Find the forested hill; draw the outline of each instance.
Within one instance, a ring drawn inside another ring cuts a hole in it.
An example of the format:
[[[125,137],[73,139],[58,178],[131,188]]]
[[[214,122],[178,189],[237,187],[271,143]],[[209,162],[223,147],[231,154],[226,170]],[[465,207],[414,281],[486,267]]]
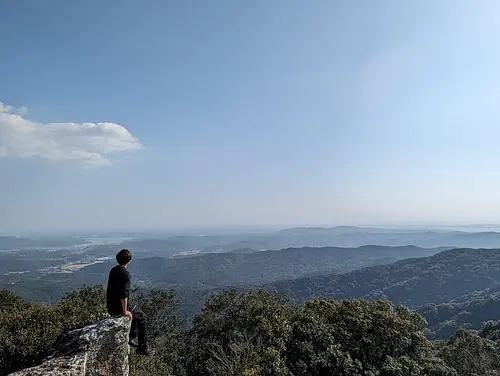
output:
[[[264,285],[265,290],[280,292],[299,302],[303,302],[315,298],[338,299],[387,299],[396,304],[402,304],[418,310],[428,321],[428,337],[433,338],[448,338],[460,327],[480,330],[484,323],[490,320],[500,320],[500,279],[500,250],[484,249],[452,249],[431,256],[406,259],[389,264],[362,268],[343,274],[330,274],[322,276],[310,276],[271,283]],[[179,296],[186,307],[186,312],[194,313],[201,309],[203,298],[207,293],[183,291]]]
[[[446,303],[437,304],[431,303],[418,308],[419,313],[423,315],[427,321],[429,329],[427,333],[429,338],[437,338],[441,339],[450,337],[459,328],[479,330],[489,322],[494,322],[496,325],[500,323],[500,294],[498,284],[494,287],[462,296]]]
[[[210,254],[179,259],[153,258],[135,260],[131,267],[131,272],[138,279],[171,284],[184,285],[202,284],[208,286],[224,286],[256,283],[260,284],[266,282],[299,277],[311,274],[344,273],[363,267],[384,264],[410,257],[421,257],[437,253],[440,249],[424,249],[411,246],[401,247],[365,246],[357,248],[324,247],[320,248],[307,247],[249,253],[226,253]],[[95,265],[88,268],[89,272],[106,266]]]
[[[178,297],[182,303],[182,313],[185,318],[190,318],[202,307],[205,295],[236,285],[246,291],[257,288],[283,293],[300,303],[315,298],[340,299],[388,299],[393,303],[406,305],[419,311],[428,320],[429,328],[428,336],[434,338],[447,338],[459,327],[480,329],[486,321],[500,319],[500,278],[500,250],[490,249],[454,249],[435,254],[438,249],[428,250],[412,247],[396,247],[366,246],[353,249],[328,247],[324,248],[307,248],[247,253],[210,254],[179,259],[152,258],[144,259],[135,259],[131,266],[135,287],[140,280],[143,287],[175,288]],[[52,274],[33,281],[25,281],[5,287],[23,297],[37,301],[47,301],[44,296],[50,296],[53,301],[63,294],[85,284],[89,285],[105,283],[111,264],[104,263],[87,267],[78,272],[66,274]],[[415,257],[387,264],[393,259]]]
[[[154,286],[163,288],[176,287],[174,288],[187,287],[198,289],[207,289],[223,287],[262,284],[314,275],[348,272],[358,268],[389,263],[409,257],[422,257],[438,253],[442,248],[427,249],[411,246],[396,247],[376,246],[365,246],[357,248],[324,247],[320,248],[309,247],[284,249],[275,251],[259,251],[247,253],[215,253],[179,258],[152,257],[148,258],[135,257],[130,267],[135,286],[149,287]],[[50,273],[42,275],[20,274],[13,275],[18,280],[12,281],[12,275],[0,276],[0,284],[26,300],[42,302],[55,302],[64,294],[84,285],[105,284],[111,267],[117,264],[113,259],[102,263],[91,265],[70,273]],[[8,269],[11,263],[25,262],[25,256],[20,261],[12,257],[2,265]]]
[[[297,278],[311,274],[343,273],[367,266],[384,264],[410,257],[422,257],[437,253],[441,249],[425,249],[412,246],[398,247],[372,246],[365,246],[357,248],[347,248],[329,247],[317,248],[309,247],[247,253],[214,253],[182,258],[166,258],[158,257],[134,259],[129,269],[136,280],[173,285],[185,285],[207,287],[214,287],[263,283],[287,279]],[[107,279],[107,274],[115,261],[92,265],[82,269],[73,275],[95,276],[100,275]]]
[[[443,303],[467,294],[488,289],[496,290],[500,279],[500,249],[454,249],[445,251],[429,257],[407,259],[390,264],[370,267],[357,270],[341,275],[333,274],[325,276],[309,277],[275,283],[267,287],[302,301],[317,297],[333,299],[356,298],[387,298],[393,302],[415,307],[430,303]]]

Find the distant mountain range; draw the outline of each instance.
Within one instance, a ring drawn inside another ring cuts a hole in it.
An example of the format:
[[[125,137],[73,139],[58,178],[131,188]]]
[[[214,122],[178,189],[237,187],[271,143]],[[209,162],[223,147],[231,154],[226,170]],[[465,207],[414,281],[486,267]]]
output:
[[[500,248],[500,232],[490,231],[482,231],[478,232],[437,229],[430,230],[346,226],[326,227],[300,227],[271,232],[261,233],[221,235],[201,235],[163,236],[158,234],[154,237],[145,238],[143,234],[132,238],[114,236],[115,248],[123,247],[132,249],[140,257],[160,256],[165,257],[185,257],[185,252],[194,253],[218,253],[244,249],[265,250],[276,250],[288,248],[315,247],[343,247],[354,248],[366,245],[401,246],[412,245],[424,248],[449,247],[466,248]],[[87,236],[41,236],[32,238],[24,237],[0,237],[0,250],[11,249],[61,247],[82,244],[93,245],[99,242],[112,244],[107,240],[107,234]],[[482,229],[489,229],[492,227],[483,226]],[[465,230],[471,227],[460,227]]]
[[[276,251],[261,251],[246,253],[229,252],[225,253],[211,253],[197,256],[180,258],[168,258],[158,257],[134,259],[129,269],[137,285],[163,287],[188,287],[196,289],[206,289],[239,285],[260,284],[312,275],[331,273],[344,273],[363,267],[384,264],[410,257],[421,257],[437,253],[443,249],[425,249],[412,246],[398,247],[365,246],[353,249],[333,247],[314,248],[310,247],[285,249]],[[117,262],[110,260],[104,262],[88,266],[72,273],[54,273],[31,279],[29,275],[9,287],[24,298],[30,299],[22,292],[39,289],[43,286],[43,290],[56,291],[73,288],[84,285],[105,283],[110,269]],[[39,299],[44,294],[38,294]]]
[[[35,248],[64,247],[71,246],[77,244],[87,244],[90,242],[83,238],[67,236],[57,236],[53,235],[49,236],[44,236],[31,237],[23,236],[0,236],[0,250]]]
[[[130,271],[137,279],[154,283],[163,283],[171,285],[203,285],[212,287],[258,283],[264,283],[313,274],[336,273],[343,273],[363,267],[388,263],[410,257],[421,257],[436,253],[443,249],[425,249],[412,246],[396,247],[374,246],[364,246],[357,248],[349,248],[327,247],[319,248],[309,247],[284,249],[276,251],[248,252],[240,253],[234,252],[214,254],[206,254],[194,257],[182,258],[163,258],[159,257],[140,259],[135,260],[130,267]],[[100,263],[83,268],[79,273],[107,273],[114,262]]]
[[[474,232],[443,230],[421,230],[389,229],[370,227],[339,226],[330,228],[292,228],[269,233],[236,235],[180,236],[174,236],[164,239],[137,239],[124,242],[122,246],[127,247],[140,253],[146,252],[150,255],[154,254],[159,256],[170,257],[179,254],[184,251],[196,250],[201,253],[220,252],[225,252],[237,250],[275,250],[287,248],[316,247],[343,247],[354,248],[366,245],[401,246],[412,245],[424,248],[446,247],[451,248],[500,248],[500,232]]]

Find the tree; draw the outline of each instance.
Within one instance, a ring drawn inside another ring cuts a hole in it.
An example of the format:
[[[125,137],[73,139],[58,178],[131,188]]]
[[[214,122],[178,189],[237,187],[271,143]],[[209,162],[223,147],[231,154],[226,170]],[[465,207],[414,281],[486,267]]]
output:
[[[184,348],[184,339],[181,329],[182,322],[177,315],[178,302],[172,290],[155,290],[147,292],[136,290],[131,298],[134,304],[139,305],[148,318],[147,328],[149,340],[158,353],[153,357],[136,356],[132,351],[130,358],[130,374],[134,376],[168,376],[173,375],[180,376],[184,371],[184,367],[181,360]]]
[[[300,375],[379,376],[452,376],[456,374],[452,368],[433,355],[433,346],[424,336],[425,321],[419,314],[402,307],[394,308],[388,301],[363,301],[357,300],[335,301],[320,299],[307,302],[301,307],[292,304],[281,296],[260,291],[239,294],[235,289],[208,298],[203,311],[196,317],[189,333],[190,349],[187,365],[187,375],[235,375],[286,376]]]
[[[257,291],[239,294],[235,288],[209,297],[201,313],[195,317],[192,329],[188,332],[189,350],[187,365],[187,374],[192,375],[214,375],[218,374],[233,375],[240,375],[246,372],[256,372],[262,368],[261,363],[273,363],[273,368],[282,368],[282,361],[279,357],[280,353],[285,350],[286,343],[291,333],[291,321],[298,308],[282,296],[262,291]]]
[[[418,314],[402,307],[395,308],[388,301],[367,301],[355,300],[335,301],[319,299],[305,303],[298,318],[293,324],[293,332],[284,357],[289,360],[287,364],[293,375],[342,375],[346,376],[365,375],[406,375],[410,376],[425,375],[439,375],[432,372],[432,367],[436,362],[432,355],[432,348],[422,331],[425,326],[425,320]],[[451,375],[451,369],[442,375]]]
[[[6,290],[0,290],[0,336],[0,375],[8,374],[17,370],[35,365],[41,361],[46,350],[55,343],[60,335],[70,330],[82,327],[98,320],[106,315],[103,287],[97,286],[95,287],[85,287],[67,296],[54,306],[44,306],[40,304],[25,302]]]
[[[476,332],[460,329],[456,333],[454,337],[440,347],[437,354],[449,365],[456,369],[458,376],[489,376],[500,375],[500,362],[499,343],[480,337]]]

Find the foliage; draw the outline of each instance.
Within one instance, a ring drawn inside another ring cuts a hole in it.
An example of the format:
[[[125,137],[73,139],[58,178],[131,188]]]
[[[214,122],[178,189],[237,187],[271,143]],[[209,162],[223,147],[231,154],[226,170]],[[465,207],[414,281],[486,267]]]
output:
[[[500,321],[488,320],[490,321],[485,322],[482,329],[479,334],[482,337],[493,341],[500,340]]]
[[[53,313],[61,326],[63,332],[75,329],[102,319],[108,316],[107,312],[104,289],[100,286],[91,286],[75,291],[62,298],[59,303],[52,308]]]
[[[234,289],[212,297],[207,301],[204,309],[196,318],[189,334],[191,352],[187,366],[187,375],[254,375],[269,376],[316,375],[343,375],[347,376],[368,375],[421,375],[454,376],[454,370],[432,354],[432,344],[424,336],[425,320],[418,314],[402,307],[394,308],[386,301],[332,301],[321,299],[308,302],[301,307],[292,304],[281,296],[261,291],[238,294]]]
[[[171,376],[175,375],[172,370],[172,367],[165,360],[161,355],[152,357],[146,357],[135,355],[132,351],[129,360],[129,374],[132,376]]]
[[[149,292],[139,291],[135,291],[131,298],[132,305],[138,304],[146,315],[148,320],[147,324],[148,336],[152,345],[157,351],[156,357],[148,357],[138,356],[131,352],[130,361],[130,374],[134,376],[151,376],[149,375],[161,376],[180,375],[183,369],[180,358],[184,347],[184,341],[183,334],[180,329],[182,322],[176,314],[178,303],[172,290],[154,290]]]
[[[356,268],[386,262],[399,257],[420,256],[437,250],[424,250],[413,247],[394,247],[367,246],[355,249],[342,249],[333,247],[290,249],[275,251],[247,253],[209,254],[193,257],[165,259],[160,257],[142,259],[138,258],[131,266],[133,276],[146,283],[148,288],[169,288],[173,286],[180,301],[179,315],[188,322],[203,307],[205,296],[236,284],[242,289],[250,290],[256,288],[253,284],[278,279],[291,278],[257,287],[285,294],[298,303],[302,303],[316,297],[332,299],[387,299],[396,304],[402,304],[416,310],[425,317],[429,325],[427,336],[431,339],[447,339],[460,328],[480,330],[485,322],[499,319],[500,312],[500,251],[488,249],[455,249],[442,252],[433,256],[409,259],[390,264],[367,267],[340,275],[336,274],[319,275],[329,271],[344,272]],[[57,295],[62,291],[69,292],[85,283],[104,283],[110,266],[104,263],[90,266],[73,273],[48,274],[40,277],[29,274],[9,275],[1,278],[23,278],[15,283],[5,283],[6,287],[20,296],[39,301],[59,301]]]
[[[477,291],[462,296],[445,303],[439,304],[427,304],[418,308],[418,311],[427,319],[429,326],[429,338],[445,339],[450,337],[460,328],[479,330],[487,323],[499,318],[500,314],[500,293],[495,292],[500,286],[496,283],[489,288],[483,291]]]
[[[500,362],[499,343],[481,337],[475,332],[459,329],[450,341],[439,349],[438,355],[456,370],[459,376],[500,375]]]
[[[291,347],[297,349],[290,354],[289,358],[299,360],[294,368],[296,374],[334,374],[346,370],[347,374],[357,375],[361,370],[375,372],[386,366],[387,357],[390,357],[395,364],[412,362],[418,366],[429,354],[429,347],[422,330],[425,326],[425,322],[421,316],[404,308],[399,307],[394,311],[389,302],[381,301],[339,301],[317,300],[305,304],[302,310],[302,320],[306,320],[307,326],[302,322],[296,323],[297,339],[292,342]]]
[[[155,357],[142,357],[130,352],[130,376],[220,376],[314,376],[481,376],[500,375],[500,343],[497,339],[499,324],[495,322],[486,323],[481,333],[459,329],[448,341],[430,341],[425,337],[426,321],[420,314],[402,306],[395,307],[387,300],[341,300],[313,299],[299,306],[281,295],[264,291],[239,292],[233,288],[208,297],[202,310],[194,319],[191,327],[185,329],[176,314],[178,303],[173,291],[159,290],[134,294],[133,302],[139,304],[148,317],[148,330],[157,353]],[[0,290],[0,298],[4,303],[0,308],[1,375],[39,361],[44,349],[51,345],[61,333],[101,318],[104,305],[102,287],[91,287],[70,294],[54,306],[50,307],[25,302],[5,290]]]
[[[47,349],[56,342],[59,336],[67,331],[87,325],[103,317],[105,313],[104,292],[101,286],[95,287],[85,287],[67,296],[54,306],[47,306],[23,301],[4,289],[0,291],[0,346],[0,375],[4,375],[19,369],[29,367],[39,362]]]
[[[462,328],[479,330],[486,321],[499,319],[500,313],[500,252],[495,249],[454,249],[439,253],[433,256],[399,261],[391,264],[364,268],[340,275],[331,275],[308,277],[268,284],[262,287],[270,291],[275,291],[285,294],[295,301],[303,302],[318,296],[331,299],[387,299],[396,304],[401,304],[415,309],[425,317],[429,325],[428,337],[432,339],[446,339],[453,335],[457,329]]]
[[[286,343],[291,333],[290,323],[297,311],[297,307],[291,304],[283,297],[263,291],[258,291],[240,294],[236,290],[232,289],[208,298],[202,312],[194,319],[193,326],[188,334],[189,348],[187,367],[187,374],[213,375],[217,374],[238,375],[253,368],[260,369],[259,362],[263,361],[262,354],[267,353],[268,362],[275,359],[273,351],[278,354],[285,349]],[[280,364],[280,359],[275,360]]]

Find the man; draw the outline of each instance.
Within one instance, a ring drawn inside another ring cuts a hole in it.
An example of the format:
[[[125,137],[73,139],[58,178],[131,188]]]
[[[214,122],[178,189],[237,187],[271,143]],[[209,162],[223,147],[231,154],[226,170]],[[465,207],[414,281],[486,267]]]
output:
[[[108,313],[112,316],[128,316],[132,321],[130,334],[129,345],[137,348],[136,353],[141,355],[152,356],[156,352],[148,346],[146,339],[146,316],[138,307],[134,307],[129,312],[128,302],[129,304],[129,297],[131,276],[127,269],[132,259],[132,253],[126,249],[122,249],[116,256],[118,265],[112,268],[109,274],[107,289],[107,305]]]

